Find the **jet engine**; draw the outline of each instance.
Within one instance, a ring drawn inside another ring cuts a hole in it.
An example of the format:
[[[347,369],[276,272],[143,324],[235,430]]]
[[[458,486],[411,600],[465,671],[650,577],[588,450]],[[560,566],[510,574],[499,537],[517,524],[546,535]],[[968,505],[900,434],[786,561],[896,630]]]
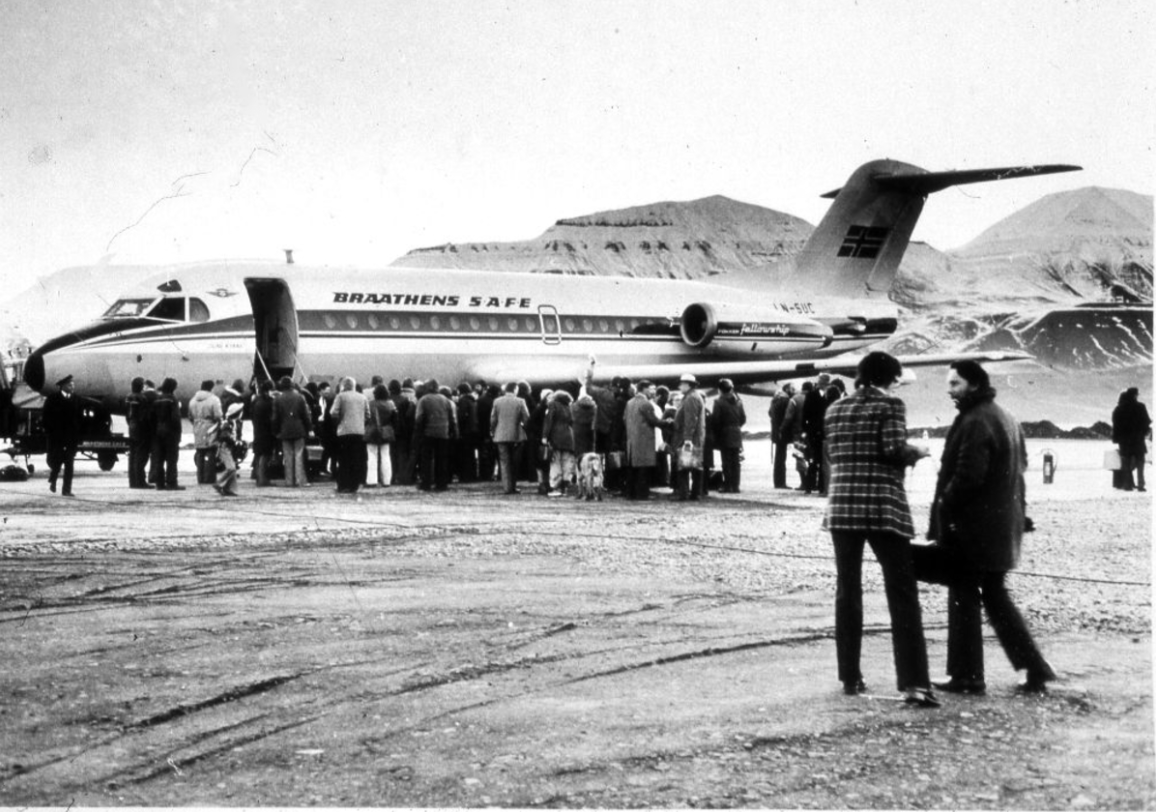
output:
[[[770,308],[752,308],[739,305],[695,303],[684,308],[680,322],[680,334],[684,343],[695,348],[702,349],[712,345],[716,351],[741,352],[754,352],[758,354],[788,354],[796,351],[815,350],[829,345],[833,339],[833,330],[811,318]]]

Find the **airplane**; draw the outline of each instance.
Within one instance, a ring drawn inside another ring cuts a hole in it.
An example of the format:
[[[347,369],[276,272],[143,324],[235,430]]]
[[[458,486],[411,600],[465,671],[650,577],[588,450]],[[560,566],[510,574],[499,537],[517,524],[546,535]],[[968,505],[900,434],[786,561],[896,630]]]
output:
[[[927,196],[953,185],[1074,171],[1077,165],[1044,165],[934,172],[894,160],[875,160],[860,166],[842,187],[823,196],[834,201],[794,262],[793,274],[776,290],[747,291],[701,282],[388,267],[380,270],[311,268],[288,262],[219,261],[157,267],[157,275],[121,296],[98,320],[48,340],[24,364],[24,382],[44,394],[66,375],[74,375],[76,391],[119,413],[132,377],[178,380],[177,398],[188,399],[204,380],[227,381],[290,377],[300,382],[349,376],[366,383],[372,375],[449,383],[526,381],[534,387],[572,385],[582,378],[606,382],[617,376],[672,384],[689,371],[705,382],[725,377],[749,392],[768,382],[828,372],[853,375],[862,351],[895,333],[899,310],[887,295]],[[995,361],[1027,358],[1026,353],[984,353],[900,356],[905,367],[945,364],[959,358]]]

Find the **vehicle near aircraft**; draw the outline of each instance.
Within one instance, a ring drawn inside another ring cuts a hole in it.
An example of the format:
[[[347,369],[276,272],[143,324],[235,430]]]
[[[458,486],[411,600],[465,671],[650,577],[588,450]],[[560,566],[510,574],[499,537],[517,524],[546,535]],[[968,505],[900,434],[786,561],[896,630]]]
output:
[[[524,380],[535,387],[573,384],[588,371],[596,381],[621,376],[673,383],[686,371],[709,383],[726,376],[742,387],[824,371],[853,373],[861,351],[895,333],[899,310],[887,295],[927,196],[952,185],[1079,170],[1079,166],[1051,165],[935,172],[888,159],[861,165],[841,188],[827,194],[834,202],[794,262],[793,274],[774,290],[746,291],[707,283],[596,277],[567,277],[391,267],[379,270],[312,268],[289,264],[228,261],[157,267],[157,275],[117,300],[98,320],[46,341],[25,361],[24,380],[38,391],[52,391],[54,382],[72,373],[77,391],[118,410],[134,376],[177,379],[179,399],[188,399],[201,381],[290,377],[303,381],[350,375],[365,382],[374,374],[447,382]],[[937,365],[962,356],[995,361],[1027,357],[1016,353],[974,353],[967,355],[921,355],[900,358],[906,366]]]

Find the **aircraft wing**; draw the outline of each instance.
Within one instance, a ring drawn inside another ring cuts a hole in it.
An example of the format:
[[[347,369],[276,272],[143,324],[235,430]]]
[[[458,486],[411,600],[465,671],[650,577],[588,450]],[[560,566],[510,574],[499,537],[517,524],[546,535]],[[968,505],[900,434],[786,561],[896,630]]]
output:
[[[540,359],[528,359],[516,365],[507,361],[498,365],[487,363],[476,365],[470,374],[474,377],[496,382],[524,380],[535,386],[555,386],[574,382],[583,378],[588,370],[592,370],[592,379],[597,382],[608,382],[617,377],[626,377],[633,381],[645,379],[660,384],[676,384],[683,373],[693,373],[702,385],[714,386],[720,378],[727,378],[737,385],[762,383],[814,376],[821,372],[853,377],[863,354],[846,354],[824,359],[811,359],[743,361],[688,361],[684,363],[642,364],[600,364],[596,359],[586,365],[575,365],[574,370],[561,370],[544,365]],[[946,366],[953,361],[970,360],[985,362],[1005,362],[1033,359],[1030,354],[1012,351],[948,353],[896,356],[905,368],[928,366]]]

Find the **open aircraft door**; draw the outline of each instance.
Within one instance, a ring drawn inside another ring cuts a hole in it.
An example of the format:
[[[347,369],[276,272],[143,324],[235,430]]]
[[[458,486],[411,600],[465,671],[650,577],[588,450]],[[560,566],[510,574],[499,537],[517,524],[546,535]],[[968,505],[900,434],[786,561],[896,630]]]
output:
[[[285,375],[292,375],[297,366],[298,330],[297,314],[288,285],[283,279],[245,278],[245,284],[253,310],[256,345],[256,357],[254,361],[254,376],[259,379],[269,378],[275,381]]]
[[[556,345],[562,342],[560,318],[555,307],[548,305],[540,305],[538,309],[543,342],[548,345]]]

